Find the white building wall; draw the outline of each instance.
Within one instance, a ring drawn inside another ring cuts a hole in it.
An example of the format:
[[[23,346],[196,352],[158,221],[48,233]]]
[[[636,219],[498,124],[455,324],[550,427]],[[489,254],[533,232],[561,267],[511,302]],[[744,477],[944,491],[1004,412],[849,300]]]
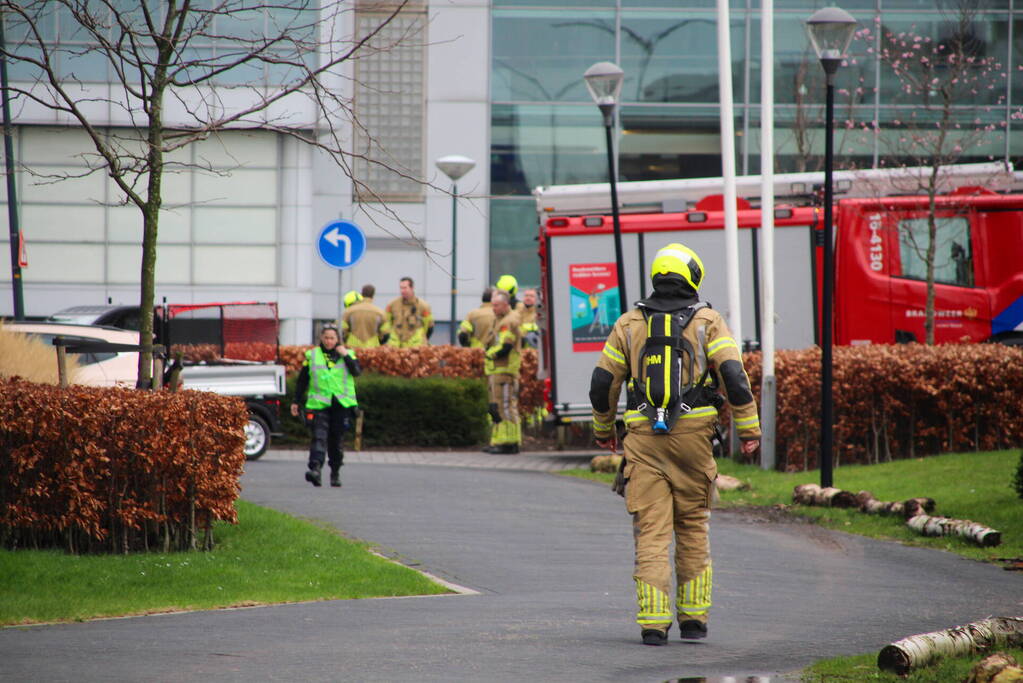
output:
[[[409,276],[416,282],[416,292],[432,306],[435,319],[446,322],[450,317],[451,281],[451,201],[449,180],[432,165],[437,158],[458,153],[476,160],[476,167],[459,181],[458,246],[456,323],[478,304],[488,276],[489,230],[489,69],[490,21],[489,4],[483,0],[449,0],[429,7],[425,125],[426,177],[436,188],[426,188],[424,202],[356,206],[351,201],[351,182],[325,162],[314,171],[317,184],[315,199],[316,232],[331,219],[348,218],[364,229],[368,240],[368,253],[357,265],[339,274],[314,257],[313,309],[315,318],[329,319],[338,316],[338,295],[371,282],[377,287],[376,303],[382,307],[398,295],[399,278]],[[447,336],[434,336],[432,343],[447,343]]]
[[[398,294],[398,278],[407,275],[416,279],[417,293],[431,303],[437,320],[450,318],[451,197],[449,180],[432,166],[435,158],[455,153],[475,159],[477,166],[459,181],[457,319],[476,306],[488,275],[489,103],[489,5],[483,0],[452,0],[429,7],[424,143],[427,163],[426,177],[440,189],[427,188],[423,202],[357,207],[352,201],[352,183],[343,170],[325,154],[286,136],[261,133],[256,144],[243,133],[225,133],[193,147],[189,157],[242,165],[225,178],[194,172],[165,176],[165,207],[161,220],[156,297],[174,303],[233,300],[277,300],[282,318],[281,343],[307,343],[312,340],[314,319],[335,319],[339,313],[339,294],[371,282],[377,286],[377,302],[382,306]],[[82,304],[137,303],[141,251],[141,214],[135,206],[115,207],[117,190],[102,173],[56,185],[40,186],[19,172],[20,222],[28,243],[29,267],[23,271],[26,315],[44,316],[65,307]],[[322,225],[339,218],[353,219],[368,234],[369,252],[354,268],[339,272],[319,260],[315,243]],[[17,146],[18,160],[67,168],[74,151],[90,152],[84,135],[68,131],[78,143],[61,147],[56,158],[37,145],[29,150]],[[28,102],[14,111],[15,125],[76,127],[72,118]],[[315,130],[314,112],[303,98],[290,98],[261,117],[284,116],[295,126]],[[132,107],[97,102],[89,106],[96,126],[131,126]],[[187,112],[210,93],[203,92],[189,103],[168,103],[167,126],[186,125],[193,120]],[[10,277],[0,278],[0,315],[13,315]],[[244,105],[243,90],[216,93],[226,108]],[[6,205],[0,205],[0,250],[9,253]],[[340,71],[332,86],[342,91],[351,88],[351,72]],[[351,26],[324,27],[324,33],[351,35]],[[100,99],[110,97],[111,87],[91,86]],[[351,22],[354,13],[344,13],[340,21]],[[0,199],[6,202],[6,189],[0,186]],[[351,141],[350,125],[341,136]]]

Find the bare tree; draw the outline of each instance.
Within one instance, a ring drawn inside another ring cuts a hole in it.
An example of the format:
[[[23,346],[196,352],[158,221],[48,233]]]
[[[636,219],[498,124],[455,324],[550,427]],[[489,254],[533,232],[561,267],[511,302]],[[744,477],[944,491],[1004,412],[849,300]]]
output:
[[[924,167],[927,171],[900,184],[899,190],[908,194],[923,194],[929,199],[925,234],[917,234],[907,221],[899,227],[899,240],[924,263],[927,293],[925,312],[926,343],[933,344],[935,339],[935,282],[936,264],[955,268],[969,282],[969,244],[956,239],[945,245],[948,263],[938,264],[939,226],[948,217],[940,217],[937,201],[943,168],[978,153],[998,128],[1005,125],[1004,117],[997,125],[983,115],[1004,103],[1005,68],[997,58],[986,54],[987,44],[978,37],[975,28],[976,2],[963,0],[947,12],[936,36],[924,35],[914,30],[897,32],[881,27],[878,57],[884,70],[893,77],[898,89],[892,101],[905,106],[887,121],[872,121],[861,126],[878,138],[885,151],[880,165],[900,167]],[[956,210],[945,203],[940,211]]]
[[[394,0],[374,6],[380,17],[376,25],[355,38],[342,34],[345,14],[353,11],[351,2],[319,0],[2,0],[0,6],[9,39],[2,56],[34,78],[11,84],[9,96],[62,114],[79,124],[94,144],[95,154],[86,155],[87,173],[107,173],[123,195],[123,202],[139,208],[143,225],[140,301],[141,309],[139,387],[150,387],[157,239],[164,172],[171,169],[167,155],[226,129],[257,128],[289,136],[323,151],[350,177],[361,197],[377,196],[351,172],[353,160],[360,158],[420,183],[416,172],[401,167],[372,144],[373,154],[356,150],[343,136],[351,128],[371,138],[355,113],[345,63],[392,48],[412,35],[385,38],[383,31],[411,0]],[[89,65],[102,64],[110,75],[108,87],[89,86],[78,73]],[[125,114],[132,125],[121,130],[95,115],[98,104]],[[187,124],[182,126],[179,114],[172,128],[164,122],[169,107],[185,112]],[[254,69],[274,75],[254,83],[249,75]],[[312,111],[313,124],[298,114]]]

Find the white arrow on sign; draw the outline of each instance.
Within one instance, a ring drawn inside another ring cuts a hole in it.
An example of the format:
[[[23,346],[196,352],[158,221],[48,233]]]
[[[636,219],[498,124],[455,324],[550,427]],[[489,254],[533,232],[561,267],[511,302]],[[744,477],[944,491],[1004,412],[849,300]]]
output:
[[[351,261],[351,238],[347,235],[340,233],[338,228],[336,227],[324,235],[324,238],[337,249],[339,242],[344,241],[344,262],[347,263]]]

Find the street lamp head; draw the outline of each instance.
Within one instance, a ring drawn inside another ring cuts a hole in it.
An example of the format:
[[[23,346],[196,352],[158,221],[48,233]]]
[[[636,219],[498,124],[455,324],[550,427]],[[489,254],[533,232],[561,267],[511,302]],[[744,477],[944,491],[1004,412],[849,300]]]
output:
[[[815,51],[826,71],[832,74],[845,56],[858,24],[854,18],[847,12],[837,7],[828,7],[816,11],[806,22],[807,33]]]
[[[588,68],[584,75],[584,79],[588,90],[595,103],[603,110],[607,106],[614,107],[617,103],[621,90],[624,77],[624,71],[612,62],[599,62]]]
[[[447,155],[436,160],[435,164],[439,170],[449,177],[452,182],[456,182],[475,166],[475,162],[471,159],[467,157],[459,155]]]

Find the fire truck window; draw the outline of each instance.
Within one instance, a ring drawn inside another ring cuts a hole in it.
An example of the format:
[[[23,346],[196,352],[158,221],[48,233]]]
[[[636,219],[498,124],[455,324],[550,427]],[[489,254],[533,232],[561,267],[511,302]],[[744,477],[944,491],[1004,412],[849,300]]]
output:
[[[968,219],[964,217],[936,218],[936,233],[934,263],[934,282],[969,287],[974,285],[972,252]],[[902,277],[921,280],[927,280],[928,218],[902,219],[899,223],[899,240]]]

